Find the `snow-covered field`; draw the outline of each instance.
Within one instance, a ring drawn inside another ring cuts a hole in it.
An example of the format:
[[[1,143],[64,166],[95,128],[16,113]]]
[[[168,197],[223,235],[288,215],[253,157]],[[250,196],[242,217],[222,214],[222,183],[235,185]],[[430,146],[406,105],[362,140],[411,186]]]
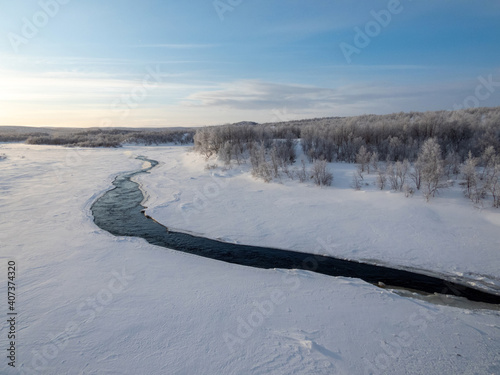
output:
[[[473,204],[465,198],[458,183],[427,203],[423,197],[418,195],[408,198],[402,192],[381,191],[374,185],[376,174],[366,175],[361,192],[351,188],[355,164],[331,163],[329,167],[334,175],[333,187],[319,188],[312,183],[302,184],[284,176],[281,183],[265,183],[252,177],[248,165],[234,165],[230,168],[204,169],[207,164],[213,165],[217,160],[208,160],[194,152],[179,152],[178,147],[171,150],[151,153],[151,157],[163,162],[152,174],[140,176],[149,195],[147,213],[166,225],[231,242],[259,245],[330,255],[405,268],[415,268],[477,280],[478,283],[500,287],[500,210],[491,208],[487,202],[483,209],[474,208]]]
[[[426,205],[418,196],[408,200],[401,194],[374,191],[356,192],[348,187],[351,166],[334,165],[335,181],[333,188],[321,189],[292,182],[266,184],[252,179],[244,169],[205,171],[203,160],[183,147],[125,147],[121,149],[68,149],[56,147],[1,144],[0,149],[8,158],[0,161],[0,268],[0,307],[2,316],[0,374],[443,374],[500,374],[500,312],[491,310],[466,309],[432,304],[418,299],[406,298],[355,279],[334,278],[303,271],[261,270],[219,262],[153,246],[140,239],[115,237],[94,226],[89,207],[96,197],[110,187],[116,173],[138,169],[142,163],[133,157],[140,154],[163,162],[151,174],[138,177],[148,195],[148,213],[167,225],[233,241],[305,250],[358,259],[371,259],[396,265],[421,267],[448,273],[461,273],[493,280],[499,276],[499,262],[494,250],[499,248],[498,213],[489,210],[479,211],[452,191]],[[16,369],[7,366],[7,261],[17,261]]]

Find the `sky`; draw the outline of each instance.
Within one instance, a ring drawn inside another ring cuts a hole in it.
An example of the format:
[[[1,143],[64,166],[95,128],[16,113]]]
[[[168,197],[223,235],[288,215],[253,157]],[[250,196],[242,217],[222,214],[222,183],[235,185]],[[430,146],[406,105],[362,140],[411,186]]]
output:
[[[0,0],[0,125],[88,127],[160,127],[213,125],[243,121],[269,122],[319,117],[382,114],[405,111],[451,110],[456,108],[500,105],[500,2],[495,0],[475,2],[464,0],[272,0],[144,0],[140,1],[120,0]]]

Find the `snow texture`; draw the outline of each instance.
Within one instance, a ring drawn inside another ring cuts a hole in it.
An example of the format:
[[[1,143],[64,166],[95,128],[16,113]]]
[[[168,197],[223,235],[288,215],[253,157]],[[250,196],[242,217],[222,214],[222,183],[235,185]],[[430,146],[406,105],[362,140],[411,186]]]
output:
[[[304,271],[255,269],[211,260],[153,246],[140,239],[113,236],[94,226],[90,210],[92,202],[109,188],[116,173],[138,169],[143,163],[133,158],[142,154],[163,163],[150,174],[138,177],[148,195],[148,212],[168,225],[234,241],[306,250],[360,259],[371,258],[387,263],[423,267],[444,272],[461,272],[494,280],[498,275],[498,258],[492,251],[498,247],[498,213],[476,211],[457,197],[440,197],[429,204],[387,192],[355,192],[346,186],[342,176],[349,173],[351,165],[334,166],[335,179],[333,188],[320,189],[307,185],[265,183],[252,179],[245,170],[204,171],[204,161],[184,147],[125,147],[121,149],[69,149],[56,147],[1,144],[0,151],[8,156],[0,162],[0,265],[4,276],[0,285],[1,313],[5,318],[7,262],[14,259],[17,264],[17,368],[8,368],[5,356],[0,359],[0,374],[423,374],[500,374],[500,318],[498,310],[452,308],[402,296],[355,279],[329,277]],[[7,348],[6,319],[2,318],[0,347]],[[194,200],[197,191],[210,199],[203,204]],[[329,244],[322,249],[320,239]]]

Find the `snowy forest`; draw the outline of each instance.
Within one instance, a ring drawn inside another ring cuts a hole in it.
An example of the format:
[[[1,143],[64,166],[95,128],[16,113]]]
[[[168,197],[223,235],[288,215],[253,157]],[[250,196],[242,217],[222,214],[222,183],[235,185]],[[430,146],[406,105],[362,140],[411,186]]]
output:
[[[250,124],[246,123],[200,128],[194,136],[195,150],[208,158],[216,156],[225,164],[250,162],[253,175],[268,182],[283,175],[304,182],[312,179],[316,185],[331,185],[334,176],[327,166],[332,162],[357,163],[357,171],[353,175],[352,187],[359,190],[366,174],[376,174],[376,184],[381,190],[388,189],[404,192],[407,197],[419,190],[427,200],[435,196],[437,192],[458,180],[466,196],[477,204],[487,200],[497,209],[500,204],[500,107],[451,111],[398,113],[387,115],[368,115],[340,118],[328,118],[264,124]],[[298,144],[311,167],[307,169],[305,160],[297,161],[297,150]]]
[[[24,142],[28,144],[39,145],[54,145],[78,147],[118,147],[126,143],[131,144],[154,145],[170,143],[179,144],[189,144],[193,142],[194,129],[185,128],[187,129],[175,128],[154,129],[148,130],[142,129],[138,130],[122,129],[102,129],[98,128],[92,129],[65,129],[43,128],[38,131],[28,131],[22,132],[19,128],[14,127],[0,130],[0,142]]]

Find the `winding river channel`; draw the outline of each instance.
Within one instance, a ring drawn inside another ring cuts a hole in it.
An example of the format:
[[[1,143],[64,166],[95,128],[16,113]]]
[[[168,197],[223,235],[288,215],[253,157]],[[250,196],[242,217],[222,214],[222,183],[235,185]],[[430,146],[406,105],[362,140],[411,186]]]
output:
[[[95,201],[91,208],[95,223],[100,228],[116,236],[129,236],[142,238],[151,244],[204,257],[245,266],[269,269],[277,268],[286,269],[302,269],[332,276],[341,276],[361,279],[372,284],[405,289],[431,294],[435,293],[459,296],[474,301],[500,305],[500,296],[472,288],[454,281],[443,280],[439,277],[426,275],[410,271],[307,253],[271,248],[228,243],[173,231],[144,214],[145,207],[141,205],[145,197],[138,183],[131,180],[135,175],[148,172],[159,163],[141,156],[138,159],[149,162],[152,166],[137,171],[118,175],[113,182],[114,188],[106,192]]]

